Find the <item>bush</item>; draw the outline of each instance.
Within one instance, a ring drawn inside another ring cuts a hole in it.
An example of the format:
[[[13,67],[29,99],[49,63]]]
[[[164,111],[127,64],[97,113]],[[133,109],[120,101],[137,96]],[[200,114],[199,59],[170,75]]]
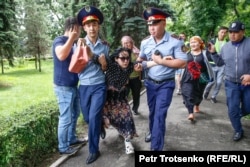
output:
[[[50,101],[48,102],[42,102],[35,106],[32,106],[22,112],[16,113],[8,118],[0,118],[0,166],[19,167],[31,167],[37,166],[43,160],[45,155],[52,152],[55,152],[57,148],[57,133],[58,113],[59,113],[56,101]]]

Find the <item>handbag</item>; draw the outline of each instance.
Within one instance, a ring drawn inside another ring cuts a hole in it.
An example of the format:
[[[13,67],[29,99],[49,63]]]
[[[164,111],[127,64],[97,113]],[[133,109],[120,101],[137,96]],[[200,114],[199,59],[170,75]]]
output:
[[[93,55],[90,49],[86,44],[85,42],[80,42],[72,56],[70,64],[68,69],[70,70],[68,71],[75,73],[79,73],[87,66],[89,59]]]
[[[207,72],[203,72],[202,74],[201,72],[199,79],[199,83],[206,84],[210,81],[210,80],[209,76]]]

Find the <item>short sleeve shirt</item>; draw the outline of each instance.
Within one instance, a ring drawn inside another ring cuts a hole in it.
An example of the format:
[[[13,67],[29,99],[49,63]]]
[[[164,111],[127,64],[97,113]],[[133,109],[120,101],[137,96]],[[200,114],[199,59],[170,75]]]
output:
[[[173,37],[167,32],[166,31],[162,39],[159,43],[156,43],[153,37],[151,36],[141,42],[140,51],[140,52],[139,56],[143,59],[147,60],[148,61],[152,60],[151,55],[157,50],[160,52],[163,57],[172,55],[175,59],[180,59],[186,61],[187,61],[187,57],[186,53],[182,50],[182,46],[184,45],[183,41],[180,40]],[[171,68],[166,66],[160,65],[155,65],[157,66],[150,67],[148,70],[148,76],[152,79],[159,81],[175,77],[175,72],[177,69],[175,68]]]
[[[96,63],[92,62],[94,61],[89,61],[87,67],[83,69],[83,71],[79,73],[79,77],[80,85],[93,85],[100,84],[105,82],[105,75],[101,68],[100,64]],[[103,42],[99,37],[96,43],[94,44],[91,43],[87,36],[84,38],[86,39],[86,43],[90,48],[93,54],[100,55],[103,53],[107,58],[109,53],[109,48],[108,44],[104,42]]]

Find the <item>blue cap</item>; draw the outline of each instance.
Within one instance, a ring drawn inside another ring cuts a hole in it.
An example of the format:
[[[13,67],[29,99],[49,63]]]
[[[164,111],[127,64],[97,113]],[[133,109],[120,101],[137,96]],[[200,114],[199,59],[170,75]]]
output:
[[[231,23],[229,27],[229,31],[232,32],[239,32],[241,30],[245,30],[245,26],[242,22],[238,21],[235,21]]]
[[[77,17],[78,22],[80,25],[84,25],[87,21],[90,21],[95,20],[99,22],[99,24],[103,24],[102,23],[104,19],[102,12],[97,8],[93,6],[86,6],[84,7],[78,12]]]
[[[145,9],[143,13],[143,16],[146,21],[147,21],[149,25],[154,24],[160,21],[160,20],[164,20],[171,15],[157,8],[150,7],[146,9]]]

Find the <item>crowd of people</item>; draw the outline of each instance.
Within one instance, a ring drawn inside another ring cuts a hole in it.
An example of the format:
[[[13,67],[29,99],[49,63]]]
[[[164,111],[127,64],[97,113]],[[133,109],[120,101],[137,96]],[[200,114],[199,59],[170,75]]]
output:
[[[139,114],[140,92],[142,85],[141,77],[143,73],[149,111],[148,120],[148,131],[145,137],[145,142],[150,142],[150,151],[162,151],[164,147],[164,140],[166,129],[166,120],[169,107],[172,101],[174,90],[177,89],[177,94],[182,95],[183,103],[188,112],[188,120],[195,122],[195,113],[200,113],[200,105],[203,99],[207,99],[212,86],[216,85],[210,101],[216,103],[216,99],[224,77],[227,102],[228,114],[234,130],[233,141],[242,139],[244,131],[241,124],[241,117],[250,114],[250,103],[247,102],[250,97],[250,51],[249,47],[250,39],[244,36],[245,25],[238,21],[231,23],[229,28],[222,26],[218,32],[218,38],[210,42],[207,48],[205,43],[200,36],[192,36],[188,41],[183,33],[176,37],[165,30],[166,24],[166,18],[171,15],[160,9],[151,7],[144,10],[143,16],[147,23],[149,36],[142,40],[139,49],[135,46],[132,36],[126,35],[121,38],[121,46],[111,54],[109,44],[99,36],[100,27],[104,20],[103,13],[97,8],[93,6],[85,6],[78,12],[77,16],[66,18],[64,34],[55,38],[52,48],[54,60],[54,90],[58,101],[59,111],[58,134],[58,149],[61,154],[73,154],[78,150],[74,145],[85,144],[87,141],[78,138],[76,132],[76,122],[81,112],[88,127],[88,144],[89,154],[85,164],[90,164],[98,159],[100,155],[99,145],[100,137],[105,141],[106,131],[112,125],[124,139],[125,153],[130,154],[134,153],[134,148],[131,140],[138,136],[133,116]],[[92,54],[85,68],[79,73],[70,73],[68,69],[74,50],[84,41],[90,49]],[[132,95],[133,103],[132,108],[128,102],[128,95]],[[82,28],[86,34],[85,38],[80,38]],[[229,41],[224,40],[229,31]]]

